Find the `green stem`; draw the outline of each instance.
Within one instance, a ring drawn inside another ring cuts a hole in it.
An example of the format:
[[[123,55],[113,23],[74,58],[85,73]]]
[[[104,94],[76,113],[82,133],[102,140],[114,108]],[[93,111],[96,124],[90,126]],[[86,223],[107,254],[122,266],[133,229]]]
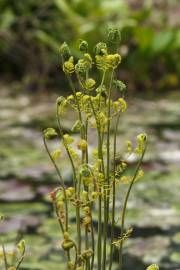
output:
[[[58,221],[62,232],[64,235],[64,228],[60,217],[59,216],[58,210],[57,207],[56,202],[54,202],[54,207]]]
[[[65,206],[65,229],[68,233],[68,202],[65,189],[64,182],[61,174],[59,169],[56,164],[51,155],[46,142],[45,137],[43,137],[43,141],[45,146],[45,148],[51,161],[55,168],[60,180],[60,185],[63,191]],[[63,234],[64,232],[64,228],[61,220],[59,216],[58,210],[56,204],[56,202],[54,202],[54,205],[56,213],[60,227],[62,231]],[[68,259],[70,258],[69,251],[67,254]]]
[[[95,250],[95,245],[94,234],[94,230],[92,216],[92,204],[91,207],[91,234],[92,248],[93,253],[92,256],[90,269],[93,270],[94,266],[94,262]]]
[[[98,266],[98,270],[101,270],[102,253],[102,196],[101,192],[102,193],[101,187],[99,184],[99,191],[98,189],[99,194],[98,201],[98,231],[97,254]],[[101,143],[99,133],[98,135],[98,148],[99,158],[101,158]],[[100,167],[99,170],[100,171],[101,171]]]
[[[89,227],[85,226],[85,249],[87,250],[89,248],[88,235],[88,228]],[[88,129],[88,119],[86,119],[85,128],[85,140],[88,141],[88,133],[87,135]],[[87,147],[85,152],[85,156],[86,164],[88,164],[88,147]],[[87,261],[86,266],[87,270],[89,270],[90,265],[90,261],[88,259],[88,263]],[[89,188],[84,185],[84,188],[88,193],[89,189]],[[88,196],[88,200],[89,202],[89,198]]]
[[[119,111],[117,118],[115,126],[114,141],[114,146],[113,153],[114,151],[113,160],[113,187],[112,194],[113,192],[112,205],[112,216],[111,233],[111,238],[110,253],[110,257],[109,270],[111,270],[112,266],[113,256],[114,245],[112,244],[114,239],[114,235],[115,217],[115,207],[116,199],[115,201],[116,195],[115,177],[116,167],[116,146],[117,136],[118,126],[120,117],[120,113]]]
[[[76,93],[74,85],[70,76],[68,76],[68,81],[70,86],[72,90],[73,95],[76,102],[76,104],[77,106],[79,119],[81,123],[81,138],[84,138],[85,132],[85,128],[83,123],[81,111],[80,106],[78,99],[76,95]]]
[[[73,240],[75,252],[75,262],[74,260],[75,270],[78,263],[78,255],[77,246],[75,242]]]
[[[25,246],[24,249],[22,253],[21,257],[16,267],[16,270],[18,270],[24,258],[26,249],[25,250]]]
[[[8,265],[7,258],[4,245],[3,243],[1,244],[3,253],[3,258],[4,262],[5,270],[8,270]]]
[[[63,191],[63,193],[65,204],[65,228],[67,232],[68,230],[68,208],[67,199],[66,192],[63,179],[59,169],[56,164],[51,155],[48,148],[45,137],[43,137],[43,141],[45,146],[45,148],[51,161],[55,168],[60,180],[60,185]]]
[[[99,192],[98,203],[98,231],[97,248],[97,258],[98,270],[101,270],[102,256],[102,190],[100,185],[99,184],[98,194]],[[96,122],[98,134],[98,158],[102,160],[102,166],[100,166],[99,170],[101,173],[101,169],[104,175],[105,173],[105,171],[103,158],[102,145],[101,134],[99,125],[98,120],[95,109],[93,105],[91,98],[90,101],[91,106]],[[102,167],[102,169],[100,168]]]
[[[103,268],[101,269],[105,270],[106,268],[106,259],[107,233],[108,227],[109,211],[109,207],[110,183],[110,114],[111,96],[112,82],[114,73],[114,69],[113,68],[111,75],[109,87],[108,92],[108,97],[107,112],[107,116],[108,120],[107,125],[107,145],[106,143],[107,149],[107,167],[106,176],[107,180],[106,182],[107,188],[107,192],[106,193],[106,188],[105,186],[104,199],[104,228],[103,235],[104,233],[103,251]]]
[[[76,171],[74,163],[70,153],[68,147],[65,142],[63,136],[64,135],[63,132],[60,121],[58,114],[58,109],[57,112],[57,116],[59,131],[63,141],[63,144],[65,148],[72,166],[74,178],[75,192],[77,191],[77,184],[79,184],[79,182],[76,175]],[[78,243],[79,243],[78,247],[77,251],[78,249],[78,254],[80,254],[81,248],[81,241],[80,237],[81,239],[80,224],[80,213],[79,200],[79,196],[76,195],[76,200],[78,200],[78,205],[76,207],[76,217],[77,229]]]
[[[78,260],[78,264],[80,267],[81,263],[81,259],[80,261],[79,257],[81,253],[81,235],[80,220],[80,208],[78,204],[76,207],[76,214],[77,230],[77,238],[78,244],[77,248]]]
[[[107,129],[107,183],[109,187],[110,185],[110,125],[111,121],[110,118],[111,114],[110,116],[111,102],[111,97],[112,83],[114,74],[114,70],[113,68],[111,75],[109,88],[108,97],[108,111],[107,118],[108,116]],[[109,211],[109,190],[108,188],[107,205],[107,214]],[[108,216],[110,215],[107,215],[107,223],[108,221]]]
[[[63,144],[65,148],[69,159],[72,167],[73,173],[74,182],[75,182],[74,184],[76,188],[77,179],[76,175],[76,171],[74,163],[70,153],[67,145],[64,140],[64,136],[63,138],[64,135],[60,120],[58,113],[58,108],[57,106],[57,111],[56,113],[58,125],[59,131],[62,138]]]
[[[81,182],[81,178],[80,176],[78,183],[78,188],[76,198],[76,214],[77,230],[77,238],[78,244],[77,249],[78,257],[80,256],[81,252],[81,231],[80,216],[80,196]],[[81,260],[78,258],[79,262],[78,260],[79,267],[81,264]]]
[[[122,270],[122,258],[123,242],[124,226],[125,220],[125,216],[126,212],[127,204],[132,187],[136,178],[142,162],[146,149],[146,145],[139,161],[133,177],[129,186],[128,190],[126,194],[125,199],[123,206],[121,222],[121,229],[120,238],[121,238],[119,254],[119,270]]]
[[[106,72],[103,72],[103,74],[100,86],[100,90],[102,90],[102,89],[105,79]],[[101,101],[101,96],[100,94],[99,103],[99,107],[100,109]]]
[[[90,98],[90,103],[94,116],[94,117],[96,121],[97,128],[98,138],[98,159],[99,157],[102,161],[102,171],[105,176],[105,168],[104,163],[103,152],[102,150],[103,142],[101,137],[101,133],[99,125],[98,119],[93,103],[91,99]]]
[[[88,143],[88,118],[86,119],[85,132],[85,139]],[[88,165],[88,148],[87,146],[86,153],[86,162]]]

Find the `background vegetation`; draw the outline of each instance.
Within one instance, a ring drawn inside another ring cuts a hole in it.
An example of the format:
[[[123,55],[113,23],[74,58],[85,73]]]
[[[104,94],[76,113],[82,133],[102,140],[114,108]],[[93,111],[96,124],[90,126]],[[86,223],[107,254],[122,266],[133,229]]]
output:
[[[127,84],[128,106],[127,114],[121,120],[118,132],[118,146],[121,150],[122,141],[135,138],[138,133],[147,132],[149,139],[149,144],[143,167],[145,174],[144,178],[136,184],[128,206],[128,214],[127,227],[133,227],[134,231],[131,238],[126,242],[125,251],[125,270],[134,269],[143,270],[149,264],[158,262],[161,270],[180,270],[180,235],[179,231],[180,217],[179,199],[180,195],[179,169],[180,157],[180,112],[179,108],[180,90],[179,80],[180,76],[180,41],[179,18],[180,6],[178,0],[93,0],[89,1],[81,0],[0,0],[0,106],[1,110],[0,117],[0,210],[6,217],[5,221],[0,226],[0,236],[4,241],[8,250],[12,250],[15,242],[23,235],[26,240],[27,248],[27,253],[22,270],[56,270],[64,267],[64,260],[63,253],[60,247],[60,237],[57,223],[53,214],[52,207],[47,194],[58,184],[56,176],[43,147],[42,138],[42,130],[49,126],[57,128],[54,115],[56,98],[60,95],[66,95],[68,90],[66,78],[60,68],[59,45],[66,40],[71,46],[74,56],[78,56],[78,38],[89,40],[90,47],[101,40],[105,40],[108,27],[115,26],[120,27],[122,36],[119,50],[122,56],[122,63],[119,70],[118,78],[122,80]],[[61,161],[67,186],[71,180],[72,175],[66,159],[62,157]],[[69,114],[63,121],[63,129],[68,132],[74,120],[74,114]],[[93,148],[94,134],[92,134],[91,140]],[[57,147],[58,141],[54,141],[54,147]],[[118,261],[115,253],[114,262]],[[72,212],[72,221],[74,217]],[[0,261],[0,270],[2,265]]]
[[[21,81],[26,89],[33,91],[63,87],[59,73],[59,58],[57,57],[60,43],[67,41],[72,45],[74,55],[78,55],[77,48],[77,41],[79,38],[88,39],[91,45],[97,42],[97,36],[99,40],[104,39],[108,28],[113,25],[117,26],[121,29],[122,35],[122,42],[120,47],[120,51],[123,56],[123,63],[121,77],[127,81],[131,90],[146,91],[166,90],[170,88],[176,88],[178,84],[178,74],[180,74],[180,65],[178,59],[180,47],[180,33],[178,21],[178,12],[179,8],[178,1],[174,0],[162,0],[156,1],[148,0],[144,1],[102,0],[94,0],[86,2],[83,0],[52,0],[38,1],[34,0],[22,1],[2,0],[0,4],[1,15],[0,20],[0,38],[1,40],[0,51],[1,64],[0,71],[6,78]]]

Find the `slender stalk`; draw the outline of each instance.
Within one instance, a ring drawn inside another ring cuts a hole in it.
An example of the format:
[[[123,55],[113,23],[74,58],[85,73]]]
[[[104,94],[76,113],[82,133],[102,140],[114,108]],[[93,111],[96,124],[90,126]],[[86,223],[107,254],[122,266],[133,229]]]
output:
[[[98,158],[102,160],[102,171],[105,176],[105,169],[104,162],[103,153],[102,149],[103,143],[101,136],[101,133],[99,125],[98,119],[93,103],[91,99],[90,98],[90,103],[94,116],[94,117],[96,121],[97,128],[98,138]]]
[[[110,184],[110,114],[111,96],[112,82],[114,73],[114,69],[113,68],[111,75],[109,87],[108,92],[107,114],[108,121],[107,124],[107,141],[106,145],[107,149],[107,164],[106,173],[106,177],[107,193],[106,191],[106,187],[103,189],[105,189],[104,196],[104,229],[103,234],[104,238],[103,247],[103,270],[107,269],[106,268],[106,254],[107,236],[108,225],[109,213],[109,200],[110,190],[109,192]]]
[[[75,191],[76,193],[78,181],[77,179],[75,166],[72,158],[67,145],[66,144],[64,140],[63,133],[63,131],[60,120],[58,113],[58,106],[57,108],[56,114],[57,118],[58,126],[60,134],[62,138],[63,144],[65,148],[71,164],[73,172],[74,183]],[[79,211],[76,206],[76,219],[78,219],[77,224],[80,224],[80,215]],[[78,227],[77,228],[77,232],[79,236],[79,234]],[[69,255],[68,253],[68,257],[69,259]],[[66,198],[65,201],[67,202]],[[77,200],[77,195],[76,198]]]
[[[78,183],[78,188],[76,198],[76,214],[77,230],[77,238],[78,242],[77,249],[78,256],[80,256],[81,252],[81,226],[80,211],[80,198],[81,182],[81,178],[80,176]],[[81,264],[81,260],[80,259],[78,263],[80,267]]]
[[[99,184],[98,191],[99,194],[98,199],[98,231],[97,248],[97,258],[98,270],[101,270],[102,254],[102,193],[101,187]],[[102,169],[104,173],[103,153],[102,152],[102,143],[100,131],[96,113],[91,99],[90,98],[90,102],[93,112],[94,116],[96,120],[98,135],[98,158],[102,160]],[[101,171],[101,165],[99,168],[99,171]]]
[[[93,252],[91,262],[90,269],[93,270],[94,266],[94,262],[95,250],[95,245],[94,234],[94,230],[92,216],[92,204],[91,207],[91,235],[92,249]]]
[[[120,116],[120,111],[117,116],[115,127],[114,138],[113,160],[113,181],[112,194],[113,192],[112,199],[112,217],[111,232],[111,236],[110,253],[110,257],[109,270],[111,270],[112,266],[113,256],[113,251],[114,247],[112,243],[113,243],[114,238],[114,234],[115,218],[115,214],[116,192],[115,181],[116,163],[116,147],[117,135],[118,127]]]
[[[6,253],[5,248],[3,243],[1,244],[3,253],[3,258],[4,262],[5,270],[8,270],[8,266]]]
[[[75,268],[76,268],[78,261],[78,253],[77,246],[75,242],[72,243],[74,243],[75,253]]]
[[[125,220],[125,216],[126,212],[127,204],[132,187],[136,178],[142,162],[146,149],[146,145],[139,161],[137,166],[133,177],[130,184],[127,192],[125,198],[123,206],[121,222],[121,229],[120,238],[121,238],[119,254],[119,270],[122,270],[122,258],[123,242],[124,226]]]
[[[64,197],[65,207],[65,229],[68,233],[68,202],[65,189],[64,182],[61,174],[60,171],[52,157],[50,153],[46,142],[45,137],[43,137],[43,141],[45,146],[45,148],[55,168],[60,180],[60,185],[62,188]],[[54,202],[54,205],[56,213],[60,227],[62,231],[63,234],[64,232],[64,228],[60,217],[59,216],[58,210],[56,204],[56,202]],[[70,256],[69,252],[68,251],[67,256],[69,260]]]
[[[68,76],[68,81],[70,86],[72,90],[73,95],[76,102],[76,104],[77,106],[79,119],[81,123],[81,138],[84,138],[85,128],[83,123],[81,111],[78,99],[76,95],[76,91],[74,85],[70,76]]]
[[[87,250],[89,246],[88,237],[88,228],[89,227],[85,226],[85,249]],[[87,136],[88,128],[88,119],[86,119],[85,128],[85,140],[88,141],[88,134]],[[85,153],[85,160],[88,165],[88,148],[87,146]],[[89,259],[88,262],[86,264],[86,268],[89,269],[90,265]],[[88,193],[89,189],[89,188],[84,185],[84,188]],[[88,196],[88,200],[89,202],[89,198]]]
[[[49,151],[46,141],[45,137],[43,137],[43,141],[45,146],[46,152],[47,150],[48,155],[51,160],[51,161],[55,168],[60,180],[60,186],[62,187],[63,193],[65,204],[65,228],[67,232],[68,230],[68,208],[67,199],[66,192],[64,184],[64,180],[63,179],[60,171],[52,157]]]
[[[100,90],[102,90],[102,89],[105,79],[106,72],[103,72],[103,74],[100,86]],[[100,94],[99,103],[99,108],[101,104],[101,96]]]
[[[98,201],[98,231],[97,248],[97,258],[98,266],[98,270],[101,270],[102,254],[102,191],[101,186],[99,183],[98,194],[99,192]],[[102,147],[99,134],[98,135],[98,153],[100,159],[101,157],[101,147]],[[101,171],[101,165],[99,168],[99,171]]]
[[[88,118],[86,119],[85,130],[85,140],[88,141]],[[86,153],[86,162],[88,165],[88,148],[87,146]]]
[[[101,270],[102,258],[102,190],[101,185],[99,185],[98,192],[99,193],[98,200],[98,231],[97,248],[97,258],[98,270]],[[96,121],[98,136],[98,158],[101,159],[102,163],[102,164],[99,168],[99,172],[101,172],[102,171],[105,176],[105,171],[103,157],[102,146],[102,142],[100,129],[96,112],[91,99],[90,98],[90,102],[93,113]]]
[[[25,250],[25,246],[24,249],[20,259],[16,267],[16,270],[18,270],[24,258],[26,249]]]
[[[68,147],[65,142],[64,139],[63,135],[64,135],[60,120],[58,113],[58,109],[57,107],[57,111],[56,113],[58,125],[59,131],[62,138],[63,144],[65,148],[69,159],[72,167],[74,180],[75,183],[74,183],[76,186],[77,179],[75,166],[73,160],[69,151]]]
[[[61,229],[62,233],[64,233],[64,229],[63,224],[60,217],[59,216],[58,210],[56,204],[56,202],[53,203],[55,204],[53,204],[55,209],[56,215]]]
[[[109,88],[108,95],[108,110],[107,115],[108,119],[107,126],[107,183],[109,187],[110,185],[110,126],[111,122],[110,117],[111,101],[111,97],[112,83],[114,74],[114,70],[113,68],[111,75]],[[107,205],[107,214],[109,211],[109,192],[108,190]],[[108,216],[110,215],[107,215],[107,223],[108,221]]]

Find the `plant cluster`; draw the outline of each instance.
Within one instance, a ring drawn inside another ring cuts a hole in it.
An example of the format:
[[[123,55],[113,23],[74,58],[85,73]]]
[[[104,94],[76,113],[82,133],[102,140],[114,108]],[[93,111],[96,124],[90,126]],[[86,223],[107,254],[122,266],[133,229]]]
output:
[[[70,86],[73,93],[66,97],[61,96],[57,98],[56,107],[56,113],[58,129],[48,128],[44,131],[43,139],[46,150],[57,172],[59,179],[59,186],[49,194],[52,201],[63,238],[61,246],[66,255],[67,263],[67,269],[72,270],[90,270],[97,269],[99,270],[112,269],[113,257],[114,251],[117,247],[119,256],[119,270],[123,269],[123,247],[125,240],[132,234],[132,228],[125,229],[125,221],[127,205],[130,193],[134,184],[143,174],[141,167],[147,144],[147,135],[144,133],[137,135],[135,145],[130,141],[125,142],[124,152],[119,155],[117,148],[117,142],[118,126],[121,118],[126,111],[127,105],[125,98],[125,93],[126,87],[124,83],[116,78],[116,70],[121,62],[121,56],[117,51],[120,41],[120,33],[117,28],[113,28],[108,32],[107,44],[103,42],[98,43],[95,47],[93,57],[89,52],[87,40],[80,40],[79,48],[82,56],[77,62],[72,55],[69,46],[64,42],[60,48],[62,64],[62,68],[67,77]],[[67,186],[62,176],[59,159],[63,150],[65,150],[73,173],[71,186]],[[70,133],[64,133],[62,119],[69,109],[78,117],[73,125]],[[120,213],[116,213],[116,202],[119,201],[119,189],[123,184],[127,185],[126,193],[124,199],[121,203],[123,208]],[[138,159],[137,165],[132,175],[127,173],[128,164],[128,160],[131,154],[137,155]],[[74,239],[71,233],[72,220],[69,213],[73,208],[76,216],[76,229],[77,237]],[[49,142],[55,138],[60,138],[60,145],[55,151],[51,151],[51,146]],[[95,129],[97,138],[93,150],[91,149],[90,140],[92,129]],[[97,79],[92,78],[93,68],[97,70],[101,79],[99,84]],[[120,235],[115,235],[114,230],[118,219],[120,222]],[[98,216],[97,227],[97,233],[94,224],[96,212]],[[151,265],[147,270],[157,270],[159,266]],[[78,133],[78,141],[74,142],[73,132]],[[115,90],[119,94],[117,100],[115,97]],[[110,225],[110,237],[108,237],[108,229]],[[114,133],[110,133],[114,127]]]
[[[125,220],[128,200],[133,186],[144,173],[141,166],[147,145],[147,135],[143,133],[137,135],[135,144],[129,140],[124,143],[124,149],[119,156],[117,144],[118,129],[121,118],[126,111],[127,105],[125,98],[126,85],[116,78],[116,71],[121,61],[121,56],[117,51],[120,41],[120,32],[117,28],[109,29],[107,43],[99,42],[95,47],[93,56],[89,53],[88,42],[80,39],[79,47],[81,58],[75,61],[67,44],[63,43],[60,50],[63,71],[66,75],[73,94],[66,97],[61,96],[56,99],[56,113],[58,129],[48,128],[43,132],[43,139],[46,150],[59,178],[59,186],[50,193],[50,197],[53,204],[62,235],[61,247],[66,256],[68,270],[112,270],[114,249],[118,249],[119,259],[119,269],[123,270],[123,252],[124,242],[131,236],[132,228],[125,228]],[[7,251],[3,243],[1,243],[0,257],[4,262],[4,270],[19,270],[26,251],[25,241],[22,239],[16,246],[12,253]],[[60,158],[64,149],[66,152],[72,172],[72,182],[70,186],[66,186],[66,182],[62,176]],[[62,119],[69,110],[77,117],[69,133],[64,133]],[[136,155],[138,159],[134,172],[130,174],[128,170],[128,160],[131,155]],[[119,199],[119,191],[124,183],[127,187],[124,196],[121,201],[121,212],[116,212],[116,204]],[[73,209],[75,213],[77,238],[73,238],[72,231],[73,222],[70,215]],[[52,152],[50,143],[54,138],[59,139],[59,147]],[[90,139],[94,128],[96,136],[92,150]],[[115,236],[115,227],[119,222],[120,228],[120,234]],[[158,265],[152,264],[146,270],[158,270]],[[91,76],[99,71],[100,84],[97,78]],[[77,143],[72,135],[74,133],[78,134]],[[95,225],[96,214],[98,216],[97,231]],[[107,232],[110,227],[110,238]],[[0,215],[0,221],[4,217]]]

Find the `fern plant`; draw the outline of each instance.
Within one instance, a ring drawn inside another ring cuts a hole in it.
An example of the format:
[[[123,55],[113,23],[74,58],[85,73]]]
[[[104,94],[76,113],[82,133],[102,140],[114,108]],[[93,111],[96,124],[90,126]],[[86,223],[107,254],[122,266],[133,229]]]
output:
[[[62,241],[61,246],[66,256],[67,266],[67,270],[112,270],[114,249],[118,249],[119,259],[119,270],[123,270],[123,248],[125,240],[133,233],[131,228],[125,229],[125,223],[127,204],[133,185],[143,174],[141,167],[147,144],[147,135],[143,133],[137,135],[135,145],[130,141],[125,142],[125,146],[123,151],[120,156],[117,147],[117,136],[120,119],[126,111],[127,105],[125,99],[125,93],[126,87],[124,83],[116,78],[116,70],[121,62],[121,57],[117,52],[118,47],[120,40],[120,31],[116,28],[109,31],[107,39],[107,43],[101,42],[96,45],[94,49],[94,56],[90,55],[87,42],[83,40],[80,41],[79,47],[82,57],[75,63],[74,59],[67,44],[63,43],[60,49],[63,70],[66,75],[73,94],[66,97],[61,96],[57,98],[56,107],[56,113],[58,129],[48,128],[43,132],[43,139],[46,150],[59,178],[59,186],[49,194],[52,201],[62,235]],[[69,160],[69,165],[72,171],[72,182],[71,186],[67,186],[62,176],[62,168],[59,159],[64,148]],[[78,140],[74,143],[74,137],[70,134],[64,133],[62,118],[70,108],[77,118],[71,129],[71,133],[77,132],[78,136]],[[17,266],[11,266],[7,261],[6,251],[3,244],[2,252],[2,256],[4,260],[5,270],[18,270],[24,257],[25,249],[25,242],[22,240],[19,247],[22,254],[18,262]],[[138,155],[138,161],[133,174],[129,175],[127,171],[128,167],[128,160],[131,154]],[[120,212],[116,210],[116,203],[119,199],[119,190],[124,182],[127,186],[124,199],[121,203],[122,207]],[[51,140],[60,137],[60,145],[56,150],[51,151]],[[120,221],[120,234],[115,236],[115,227],[117,220]],[[93,142],[93,150],[90,143],[91,135],[95,129],[96,138]],[[159,270],[158,266],[154,264],[147,268],[147,270]],[[74,225],[76,229],[76,237],[74,238],[72,234],[72,228]],[[72,210],[75,215],[75,225],[71,218]],[[96,80],[92,78],[92,74],[96,74]],[[107,232],[110,226],[110,238]],[[97,232],[95,224],[97,215]],[[118,99],[114,98],[118,92]],[[100,76],[100,83],[97,81]]]
[[[60,186],[51,192],[51,197],[63,237],[62,247],[66,255],[67,263],[67,269],[74,270],[90,270],[97,269],[99,270],[112,269],[113,257],[114,248],[118,248],[119,258],[119,269],[123,270],[123,245],[125,240],[131,235],[132,228],[125,230],[125,221],[127,204],[133,185],[143,174],[141,164],[146,150],[147,140],[147,134],[139,134],[136,139],[136,146],[133,146],[132,141],[127,141],[124,151],[119,159],[117,148],[117,136],[120,119],[125,112],[127,105],[125,99],[125,93],[126,87],[124,83],[116,78],[116,70],[121,62],[121,57],[117,52],[118,47],[120,40],[120,33],[118,29],[114,28],[109,31],[106,43],[102,42],[98,43],[94,49],[94,56],[90,55],[87,41],[80,40],[79,47],[82,57],[76,62],[71,54],[69,46],[64,42],[60,48],[62,64],[62,68],[66,76],[72,92],[68,97],[59,96],[56,103],[56,114],[58,126],[58,130],[51,128],[44,130],[44,144],[47,152],[57,172],[60,182]],[[72,186],[66,187],[58,160],[62,152],[63,147],[65,150],[73,173]],[[63,129],[62,117],[70,108],[77,117],[71,131],[79,134],[79,139],[74,146],[74,139],[71,134],[64,134]],[[122,203],[122,209],[121,213],[116,213],[116,202],[118,199],[117,189],[123,182],[128,185],[124,200]],[[138,156],[138,162],[133,175],[126,175],[128,157],[133,153]],[[75,240],[71,234],[71,219],[69,213],[73,208],[76,216],[76,230],[77,236]],[[52,153],[49,147],[48,141],[56,137],[60,137],[61,146]],[[96,139],[94,148],[91,152],[91,147],[89,141],[91,135],[92,129],[96,130]],[[120,220],[120,235],[114,235],[115,224],[118,217]],[[99,72],[100,82],[92,78],[92,74],[96,74],[96,71]],[[94,224],[96,213],[98,217],[97,228],[97,233]],[[114,100],[115,90],[120,94],[118,98]],[[151,269],[158,269],[157,265],[152,265]],[[110,225],[110,240],[108,236],[108,228]],[[114,126],[114,130],[111,137],[111,130]]]

